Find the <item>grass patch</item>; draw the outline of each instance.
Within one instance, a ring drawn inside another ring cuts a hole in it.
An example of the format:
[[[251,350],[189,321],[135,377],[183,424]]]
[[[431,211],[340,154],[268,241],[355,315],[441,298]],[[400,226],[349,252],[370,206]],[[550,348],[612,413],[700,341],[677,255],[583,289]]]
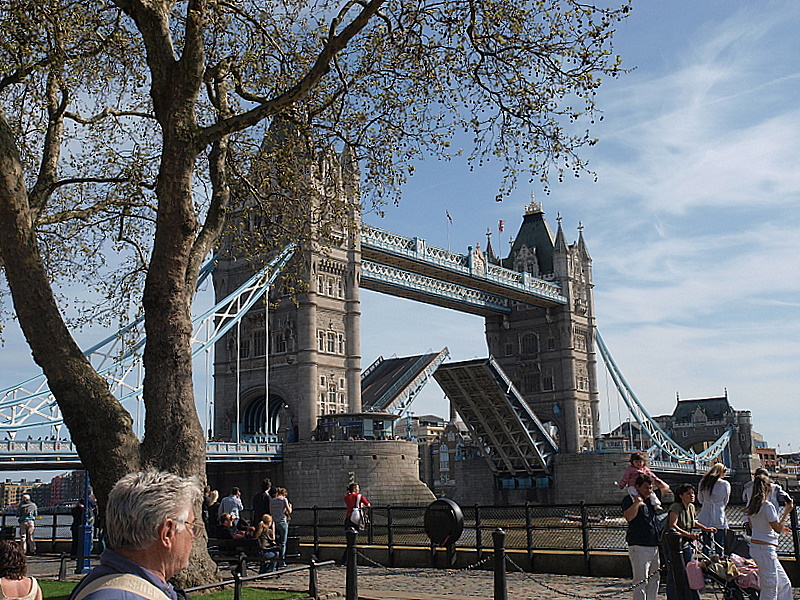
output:
[[[247,587],[242,587],[242,600],[290,600],[307,597],[305,593],[298,595],[298,593],[279,590],[269,590]],[[46,580],[38,580],[41,588],[44,600],[68,600],[73,590],[77,586],[77,582],[66,582]],[[191,596],[205,600],[233,600],[233,588],[205,594],[195,593]]]
[[[76,582],[41,580],[37,580],[42,590],[43,598],[47,600],[68,600],[73,590],[77,585]]]

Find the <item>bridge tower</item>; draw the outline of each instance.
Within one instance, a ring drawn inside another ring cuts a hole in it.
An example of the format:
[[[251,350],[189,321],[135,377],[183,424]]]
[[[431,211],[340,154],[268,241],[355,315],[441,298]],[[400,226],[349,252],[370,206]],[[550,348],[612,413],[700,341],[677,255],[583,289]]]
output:
[[[305,213],[297,221],[312,229],[303,233],[307,242],[293,259],[290,282],[270,290],[269,311],[261,301],[254,307],[238,327],[216,343],[214,371],[214,435],[224,439],[250,439],[264,435],[275,436],[281,441],[301,441],[310,439],[319,415],[334,413],[352,413],[361,411],[360,316],[359,287],[361,261],[358,227],[360,223],[359,178],[357,166],[346,149],[341,155],[326,151],[302,162],[305,181],[315,189],[304,208]],[[217,302],[252,276],[253,263],[236,256],[231,237],[221,250],[218,266],[213,275]],[[255,211],[249,216],[246,210],[240,214],[237,235],[251,233],[263,218]],[[286,138],[299,135],[288,125],[277,120],[267,137],[286,145]],[[345,201],[345,214],[332,219],[326,213],[325,199],[335,196]],[[274,178],[263,177],[264,186],[274,185]],[[316,240],[324,237],[330,243],[324,246]]]
[[[577,242],[568,245],[559,219],[555,237],[545,219],[541,204],[532,200],[526,211],[521,225],[507,258],[501,261],[503,267],[562,284],[562,293],[568,300],[566,305],[543,308],[516,302],[510,315],[486,317],[485,328],[489,352],[507,373],[539,419],[552,425],[562,453],[577,453],[594,449],[596,436],[599,432],[599,406],[594,345],[595,322],[593,298],[592,262],[580,228]]]

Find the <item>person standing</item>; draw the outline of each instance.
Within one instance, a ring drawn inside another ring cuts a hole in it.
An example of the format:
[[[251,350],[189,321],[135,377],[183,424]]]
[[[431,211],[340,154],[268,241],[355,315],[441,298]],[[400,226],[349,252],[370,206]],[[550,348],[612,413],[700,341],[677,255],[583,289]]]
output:
[[[358,483],[350,483],[347,488],[347,493],[344,498],[344,501],[346,505],[346,512],[344,524],[346,532],[349,529],[358,529],[358,525],[351,520],[351,516],[355,508],[362,509],[371,505],[367,498],[360,493],[360,487]]]
[[[287,497],[288,493],[286,489],[278,486],[275,490],[275,495],[270,502],[270,513],[273,519],[275,534],[275,539],[279,548],[278,567],[280,568],[285,567],[286,546],[287,546],[289,522],[289,516],[292,512],[292,506]]]
[[[697,520],[707,526],[717,529],[713,534],[703,533],[702,537],[703,541],[704,553],[709,556],[713,554],[725,554],[725,541],[728,524],[726,516],[726,508],[731,494],[731,485],[725,478],[727,474],[727,468],[722,463],[715,463],[702,477],[699,484],[697,498],[701,505],[701,509],[697,515]]]
[[[272,484],[270,478],[265,478],[262,482],[261,489],[253,498],[253,512],[252,519],[254,523],[260,522],[264,514],[268,514],[270,511],[270,501],[272,497]]]
[[[626,495],[621,504],[624,517],[628,524],[626,539],[635,587],[633,589],[633,600],[656,600],[660,579],[659,570],[660,566],[659,555],[659,527],[656,508],[652,503],[653,481],[649,475],[639,474],[635,480],[636,496]]]
[[[70,555],[74,557],[80,556],[82,553],[82,546],[81,542],[83,537],[84,531],[85,507],[83,501],[79,499],[71,510],[72,521],[71,526],[71,537],[72,535]]]
[[[29,494],[22,494],[22,500],[17,508],[17,513],[20,529],[20,537],[24,552],[31,555],[36,553],[36,545],[34,537],[35,524],[35,520],[38,516],[38,509],[37,504],[33,503]]]
[[[772,503],[776,509],[776,513],[780,513],[788,498],[790,498],[786,491],[778,484],[770,482],[770,491],[768,497],[768,501]],[[744,484],[742,492],[742,499],[745,505],[749,505],[752,495],[754,480],[750,480]],[[754,473],[754,477],[760,475],[770,478],[770,473],[762,467],[758,467]]]
[[[15,540],[1,540],[0,545],[0,597],[4,600],[42,600],[42,592],[35,577],[27,577],[27,567],[25,555],[21,546]]]
[[[668,600],[699,600],[699,594],[697,590],[689,589],[686,577],[685,566],[693,557],[693,550],[692,543],[700,539],[700,534],[692,531],[696,527],[705,532],[714,533],[715,529],[696,521],[695,497],[696,493],[694,486],[688,483],[683,483],[676,488],[675,495],[677,501],[670,505],[665,529],[662,538],[668,550],[666,595]]]
[[[769,500],[771,488],[769,478],[764,475],[756,475],[752,489],[752,497],[745,511],[752,530],[752,535],[749,548],[751,557],[757,563],[761,589],[759,596],[760,600],[793,600],[791,583],[777,556],[777,547],[779,535],[788,529],[787,521],[793,508],[792,498],[787,498],[779,518],[774,506]]]
[[[239,487],[233,487],[230,495],[223,498],[220,503],[217,514],[219,516],[225,513],[232,515],[234,527],[237,525],[240,517],[240,513],[244,508],[241,499],[241,493]]]

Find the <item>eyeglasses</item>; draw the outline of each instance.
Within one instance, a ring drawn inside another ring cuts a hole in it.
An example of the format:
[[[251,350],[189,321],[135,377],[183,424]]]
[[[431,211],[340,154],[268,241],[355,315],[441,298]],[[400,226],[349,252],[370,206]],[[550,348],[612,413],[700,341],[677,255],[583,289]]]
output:
[[[202,522],[198,522],[196,520],[192,522],[187,521],[183,521],[184,526],[188,527],[193,540],[201,537],[203,531],[204,525]]]

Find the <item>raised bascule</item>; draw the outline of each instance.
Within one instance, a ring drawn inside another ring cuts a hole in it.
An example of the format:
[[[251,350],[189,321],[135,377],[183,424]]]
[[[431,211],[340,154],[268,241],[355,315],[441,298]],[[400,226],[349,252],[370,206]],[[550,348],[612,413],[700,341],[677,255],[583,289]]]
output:
[[[554,234],[539,203],[528,204],[507,257],[497,257],[488,234],[485,249],[476,246],[463,255],[433,246],[425,240],[389,232],[359,222],[357,172],[339,156],[320,162],[326,179],[348,195],[351,227],[343,227],[330,247],[310,250],[277,249],[261,269],[221,249],[202,274],[212,276],[217,304],[195,320],[196,356],[204,362],[211,396],[205,404],[209,426],[209,481],[221,489],[234,484],[248,489],[267,474],[290,489],[296,505],[335,505],[349,481],[358,480],[375,503],[420,504],[435,497],[419,479],[419,449],[395,423],[425,383],[435,378],[466,427],[483,461],[463,461],[461,477],[484,490],[483,502],[572,501],[617,498],[612,484],[627,460],[625,442],[600,435],[596,354],[600,354],[660,472],[694,476],[715,460],[725,460],[738,480],[747,480],[756,465],[749,412],[731,410],[709,418],[699,404],[690,415],[658,420],[651,417],[625,380],[596,329],[593,296],[592,260],[579,225],[577,241],[568,244],[559,215]],[[485,317],[487,359],[447,363],[448,350],[404,359],[377,360],[364,370],[360,353],[360,292],[363,288]],[[69,441],[24,441],[16,435],[46,425],[61,439],[61,418],[44,380],[35,378],[0,392],[0,428],[13,438],[0,448],[0,467],[16,469],[23,464],[41,468],[79,464]],[[135,339],[136,322],[87,351],[140,423],[138,351],[145,339]],[[307,287],[291,296],[276,282],[277,273],[292,261]],[[691,449],[674,441],[675,433],[700,422],[712,424],[693,438]],[[123,352],[110,347],[121,340],[128,340]],[[457,452],[442,442],[439,452]]]

